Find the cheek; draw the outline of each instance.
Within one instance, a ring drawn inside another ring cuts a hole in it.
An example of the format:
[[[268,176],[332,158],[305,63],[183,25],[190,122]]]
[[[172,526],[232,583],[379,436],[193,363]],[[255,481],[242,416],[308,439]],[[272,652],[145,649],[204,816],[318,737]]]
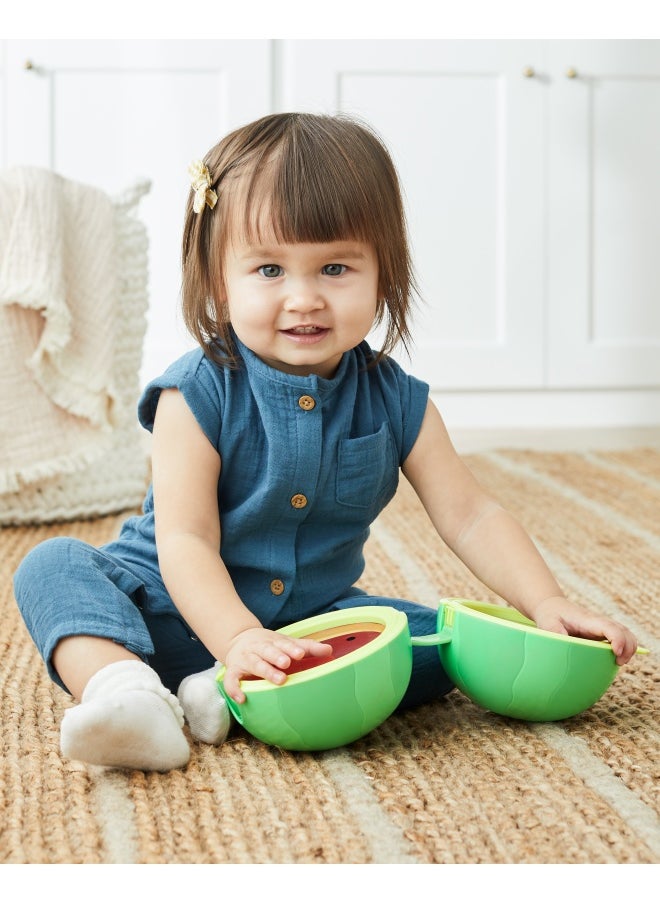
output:
[[[261,328],[269,328],[273,321],[273,315],[272,306],[265,303],[263,299],[259,299],[250,294],[239,295],[232,295],[231,300],[227,303],[226,308],[228,318],[235,327],[240,327],[250,330],[257,330]]]
[[[249,318],[256,307],[249,293],[242,289],[241,285],[229,285],[227,295],[226,308],[232,320],[236,320]]]
[[[374,292],[372,304],[365,308],[364,319],[373,322],[384,307],[385,302],[378,298]]]

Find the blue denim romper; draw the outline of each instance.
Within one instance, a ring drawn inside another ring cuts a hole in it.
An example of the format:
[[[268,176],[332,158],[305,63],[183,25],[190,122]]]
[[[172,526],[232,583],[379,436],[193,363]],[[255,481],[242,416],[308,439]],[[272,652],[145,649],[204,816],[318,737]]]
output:
[[[217,492],[222,524],[221,555],[242,600],[266,627],[275,629],[322,612],[359,605],[390,605],[407,613],[413,635],[434,633],[436,612],[411,601],[369,596],[355,586],[364,568],[363,548],[372,522],[396,492],[400,469],[419,433],[428,398],[428,385],[405,373],[391,358],[367,369],[373,354],[366,342],[345,354],[333,379],[285,374],[268,366],[234,337],[242,361],[238,370],[217,366],[198,349],[184,355],[147,386],[138,405],[139,422],[151,431],[161,389],[178,388],[223,463]],[[35,548],[20,565],[14,581],[17,604],[54,681],[63,686],[51,663],[52,651],[62,637],[84,634],[111,638],[136,653],[156,669],[165,685],[175,691],[183,676],[213,666],[214,659],[192,633],[166,591],[158,568],[152,492],[149,488],[141,515],[127,519],[117,539],[97,549],[72,538],[53,538]],[[441,668],[436,648],[414,648],[413,677],[402,707],[439,697],[452,687]]]

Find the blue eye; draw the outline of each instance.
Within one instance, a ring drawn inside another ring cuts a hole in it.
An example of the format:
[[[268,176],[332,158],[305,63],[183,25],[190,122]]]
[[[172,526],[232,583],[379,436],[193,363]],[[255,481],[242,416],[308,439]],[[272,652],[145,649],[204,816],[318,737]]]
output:
[[[337,264],[328,264],[323,267],[322,271],[325,275],[332,276],[339,276],[343,274],[347,269],[345,265]]]
[[[282,268],[278,265],[270,264],[269,265],[265,265],[259,268],[258,272],[263,276],[267,278],[275,278],[280,276],[283,272]]]

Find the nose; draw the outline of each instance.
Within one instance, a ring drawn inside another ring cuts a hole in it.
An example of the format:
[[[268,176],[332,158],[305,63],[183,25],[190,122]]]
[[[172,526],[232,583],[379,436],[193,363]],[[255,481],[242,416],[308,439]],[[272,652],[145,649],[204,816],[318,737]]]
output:
[[[284,302],[284,309],[288,312],[310,313],[323,307],[325,303],[314,280],[300,279],[290,284],[289,291]]]

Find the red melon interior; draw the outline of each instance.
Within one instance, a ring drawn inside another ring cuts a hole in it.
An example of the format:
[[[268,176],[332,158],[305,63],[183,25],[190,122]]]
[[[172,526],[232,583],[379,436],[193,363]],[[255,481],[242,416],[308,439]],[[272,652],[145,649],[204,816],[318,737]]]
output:
[[[327,629],[303,636],[307,639],[312,639],[320,641],[331,646],[332,650],[328,656],[306,656],[300,660],[292,660],[288,668],[280,669],[287,675],[292,675],[338,659],[366,645],[380,635],[384,629],[384,625],[377,623],[358,623],[360,624],[338,626],[332,629]],[[245,680],[259,680],[257,676],[249,675]]]

